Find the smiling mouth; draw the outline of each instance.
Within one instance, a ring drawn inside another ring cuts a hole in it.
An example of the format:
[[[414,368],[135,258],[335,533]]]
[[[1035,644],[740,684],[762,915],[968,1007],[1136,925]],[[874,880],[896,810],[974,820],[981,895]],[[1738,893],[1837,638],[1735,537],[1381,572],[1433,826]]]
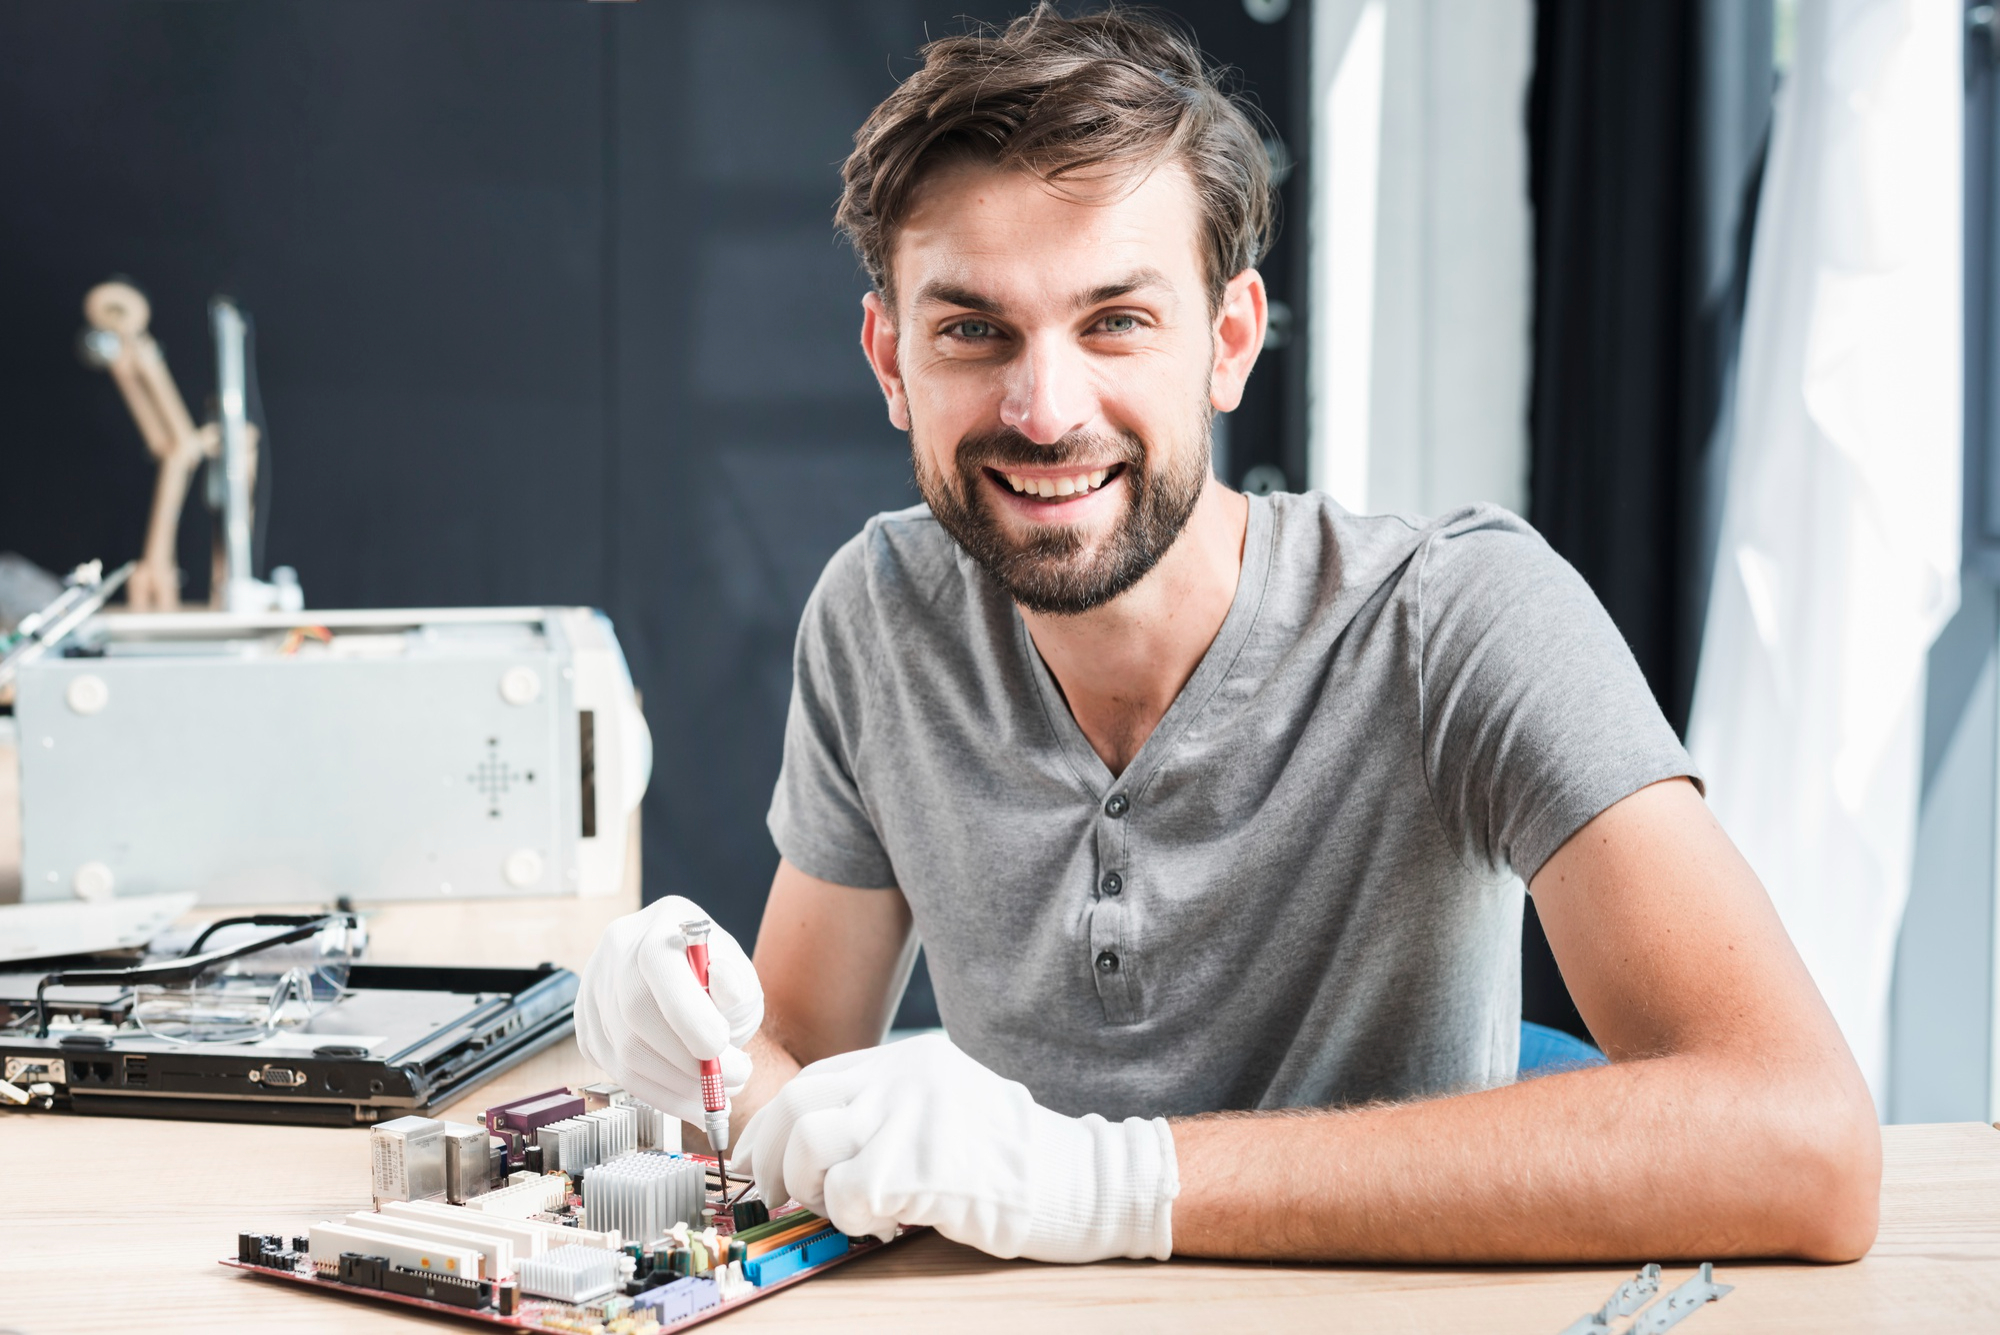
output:
[[[989,475],[1006,485],[1012,492],[1023,497],[1047,501],[1069,500],[1093,493],[1121,474],[1126,466],[1122,463],[1104,467],[1080,470],[1065,474],[1019,474],[992,467],[986,469]]]

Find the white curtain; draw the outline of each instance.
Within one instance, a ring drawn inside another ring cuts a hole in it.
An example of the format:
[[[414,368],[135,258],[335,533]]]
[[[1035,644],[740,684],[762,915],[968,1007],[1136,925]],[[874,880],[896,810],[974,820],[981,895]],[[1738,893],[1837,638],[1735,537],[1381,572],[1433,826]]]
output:
[[[1780,95],[1754,241],[1726,503],[1688,738],[1715,812],[1766,885],[1882,1104],[1887,1066],[1887,1007],[1895,940],[1908,892],[1919,791],[1925,662],[1929,646],[1958,604],[1961,461],[1961,7],[1956,0],[1799,0],[1795,60]]]

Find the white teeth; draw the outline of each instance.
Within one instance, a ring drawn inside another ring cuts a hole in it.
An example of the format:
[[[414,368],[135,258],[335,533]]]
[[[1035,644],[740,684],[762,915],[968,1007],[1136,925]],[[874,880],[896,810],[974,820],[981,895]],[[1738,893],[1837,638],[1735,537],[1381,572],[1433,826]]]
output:
[[[1063,496],[1087,494],[1103,484],[1111,470],[1107,468],[1086,473],[1056,477],[1031,477],[1007,473],[1001,474],[1016,493],[1052,498]]]

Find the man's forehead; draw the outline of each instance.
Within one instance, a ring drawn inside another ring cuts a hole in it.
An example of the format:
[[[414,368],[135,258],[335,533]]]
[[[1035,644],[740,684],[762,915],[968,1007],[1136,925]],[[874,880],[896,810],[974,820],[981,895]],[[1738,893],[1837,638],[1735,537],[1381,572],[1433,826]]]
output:
[[[939,302],[985,308],[1005,303],[1091,304],[1146,288],[1168,293],[1201,286],[1199,210],[1192,186],[1183,170],[1170,165],[1134,181],[1130,172],[1058,189],[1024,171],[955,163],[927,182],[897,233],[890,263],[896,287],[912,305]]]

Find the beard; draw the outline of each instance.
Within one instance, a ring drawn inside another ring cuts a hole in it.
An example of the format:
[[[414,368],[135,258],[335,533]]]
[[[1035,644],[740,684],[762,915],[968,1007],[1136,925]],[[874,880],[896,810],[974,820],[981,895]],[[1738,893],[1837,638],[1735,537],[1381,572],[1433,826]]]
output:
[[[1039,445],[1011,428],[969,435],[960,440],[955,456],[956,486],[928,465],[911,432],[913,464],[917,485],[934,516],[959,545],[1022,607],[1044,614],[1079,615],[1110,602],[1147,575],[1175,542],[1192,515],[1210,471],[1209,429],[1212,412],[1204,400],[1196,434],[1198,448],[1186,445],[1166,451],[1168,462],[1156,472],[1148,468],[1144,441],[1132,433],[1073,432],[1051,445]],[[1087,463],[1102,465],[1115,460],[1114,472],[1124,483],[1126,503],[1108,536],[1094,546],[1081,526],[1042,526],[1025,538],[1010,536],[988,493],[986,468],[1004,471],[1008,464],[1045,469]]]

